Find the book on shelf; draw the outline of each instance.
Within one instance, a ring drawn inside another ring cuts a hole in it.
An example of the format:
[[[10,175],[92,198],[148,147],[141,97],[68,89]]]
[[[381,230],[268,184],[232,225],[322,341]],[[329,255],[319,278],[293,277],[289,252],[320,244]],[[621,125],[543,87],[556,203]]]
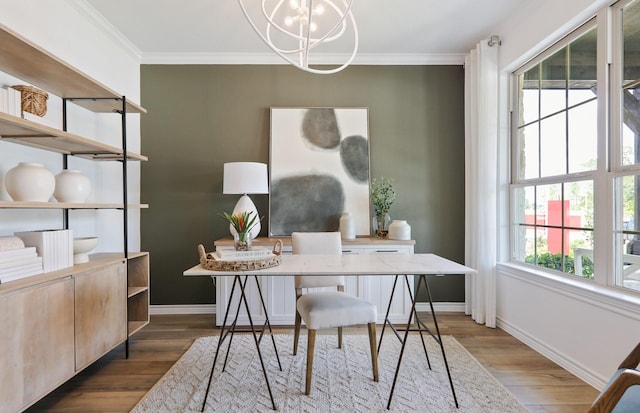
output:
[[[230,249],[218,249],[212,253],[209,254],[213,256],[211,258],[219,260],[227,261],[240,260],[249,260],[265,258],[271,257],[273,254],[272,250],[265,247],[258,246],[254,246],[251,250],[245,251],[238,251]]]
[[[12,273],[4,274],[0,275],[0,284],[25,278],[36,275],[42,274],[44,271],[41,263],[38,265],[25,266],[20,269],[15,269]]]
[[[38,255],[42,257],[43,268],[45,272],[54,271],[73,266],[73,235],[72,230],[38,230],[34,231],[17,232],[14,234],[22,239],[26,246],[35,247]]]
[[[3,261],[4,260],[0,260],[0,270],[11,268],[27,264],[38,263],[42,264],[42,257],[38,257],[35,251],[31,256],[27,257],[22,257],[15,259]]]
[[[24,272],[28,272],[30,270],[39,269],[43,269],[41,257],[37,257],[41,259],[40,260],[11,267],[0,269],[0,277],[9,276],[20,273]]]
[[[23,247],[25,248],[4,251],[0,251],[0,263],[29,257],[37,256],[36,247]]]

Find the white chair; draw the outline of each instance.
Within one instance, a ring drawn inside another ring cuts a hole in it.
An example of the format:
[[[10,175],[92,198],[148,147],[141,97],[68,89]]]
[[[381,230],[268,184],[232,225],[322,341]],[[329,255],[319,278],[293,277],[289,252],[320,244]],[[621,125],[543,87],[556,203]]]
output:
[[[316,334],[317,330],[338,327],[338,347],[342,348],[342,327],[367,323],[369,338],[374,382],[378,380],[378,372],[375,323],[377,318],[376,305],[356,297],[344,293],[345,277],[341,275],[335,276],[295,276],[296,300],[296,312],[293,354],[297,354],[297,349],[300,332],[301,319],[305,322],[308,332],[308,338],[305,395],[310,395],[314,351]],[[293,254],[342,254],[341,236],[339,232],[293,232],[292,237]],[[337,291],[308,292],[303,295],[303,288],[318,288],[321,287],[337,287]]]

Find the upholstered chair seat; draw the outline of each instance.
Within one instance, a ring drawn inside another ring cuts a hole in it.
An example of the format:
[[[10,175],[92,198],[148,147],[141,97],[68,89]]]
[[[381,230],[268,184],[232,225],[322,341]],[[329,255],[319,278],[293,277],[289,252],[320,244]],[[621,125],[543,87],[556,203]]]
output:
[[[304,294],[297,300],[297,309],[305,323],[308,329],[318,330],[323,329],[362,324],[375,323],[377,318],[377,310],[375,305],[353,296],[337,291],[335,292],[319,292],[311,294]]]
[[[368,330],[374,381],[378,381],[378,372],[375,324],[377,317],[377,310],[374,304],[344,292],[344,276],[295,276],[296,298],[296,314],[293,349],[293,355],[297,354],[298,343],[302,320],[308,329],[305,394],[309,395],[311,387],[315,342],[317,330],[338,327],[338,347],[342,348],[342,327],[363,324],[367,324]],[[293,232],[292,237],[293,254],[341,254],[342,250],[340,232]],[[333,291],[317,291],[317,289],[331,287]]]

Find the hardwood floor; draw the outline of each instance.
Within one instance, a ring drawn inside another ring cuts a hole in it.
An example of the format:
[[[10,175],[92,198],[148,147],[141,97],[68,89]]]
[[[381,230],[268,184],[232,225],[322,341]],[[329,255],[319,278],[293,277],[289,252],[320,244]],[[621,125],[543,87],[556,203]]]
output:
[[[216,334],[219,330],[213,328],[214,315],[159,315],[151,317],[151,323],[130,340],[130,359],[124,359],[124,344],[112,351],[30,408],[27,412],[128,412],[189,347],[195,338]],[[572,413],[585,412],[597,395],[598,391],[501,330],[488,328],[478,325],[469,317],[459,313],[438,313],[438,322],[441,334],[454,336],[472,354],[523,404],[532,412]],[[366,334],[366,328],[355,328],[344,332]],[[293,328],[277,328],[276,333],[292,333]]]

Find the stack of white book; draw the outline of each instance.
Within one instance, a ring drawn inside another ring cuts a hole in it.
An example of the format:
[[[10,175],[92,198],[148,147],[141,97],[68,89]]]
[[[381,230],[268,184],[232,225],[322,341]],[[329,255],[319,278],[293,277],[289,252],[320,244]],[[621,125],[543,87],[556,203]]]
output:
[[[4,283],[43,273],[42,257],[39,257],[35,247],[26,247],[21,239],[15,236],[2,236],[0,239],[0,283]]]
[[[212,253],[209,254],[210,258],[218,260],[227,261],[253,260],[257,260],[270,257],[274,255],[271,249],[264,247],[259,246],[255,246],[250,249],[252,250],[244,251],[238,251],[230,249],[218,249]]]
[[[73,234],[72,230],[38,230],[34,231],[16,232],[14,235],[20,238],[27,247],[35,247],[38,253],[42,258],[43,268],[45,272],[55,271],[73,266]]]
[[[21,92],[15,89],[11,88],[0,88],[0,112],[2,112],[16,116],[20,118],[22,113],[21,102]]]

